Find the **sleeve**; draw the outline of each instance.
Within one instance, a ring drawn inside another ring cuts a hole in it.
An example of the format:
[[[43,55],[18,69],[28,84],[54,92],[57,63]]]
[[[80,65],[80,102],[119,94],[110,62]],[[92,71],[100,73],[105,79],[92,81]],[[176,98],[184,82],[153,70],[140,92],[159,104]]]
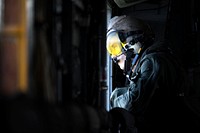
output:
[[[128,87],[120,88],[115,89],[112,93],[111,96],[111,106],[112,108],[117,107],[125,108],[125,109],[130,111],[136,109],[144,109],[144,108],[148,102],[148,101],[152,94],[154,90],[156,82],[156,80],[158,76],[159,67],[158,63],[155,59],[151,58],[149,60],[149,58],[144,60],[139,64],[138,64],[140,68],[138,70],[138,75],[137,73],[133,80]]]

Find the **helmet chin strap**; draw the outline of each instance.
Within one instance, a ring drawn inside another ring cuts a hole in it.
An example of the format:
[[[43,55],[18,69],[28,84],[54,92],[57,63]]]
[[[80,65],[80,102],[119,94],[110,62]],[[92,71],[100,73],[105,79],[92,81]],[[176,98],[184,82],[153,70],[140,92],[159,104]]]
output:
[[[134,55],[134,54],[133,50],[127,50],[126,53],[126,59],[124,63],[124,72],[123,70],[124,75],[130,74],[129,73],[130,69],[132,65],[132,59]]]

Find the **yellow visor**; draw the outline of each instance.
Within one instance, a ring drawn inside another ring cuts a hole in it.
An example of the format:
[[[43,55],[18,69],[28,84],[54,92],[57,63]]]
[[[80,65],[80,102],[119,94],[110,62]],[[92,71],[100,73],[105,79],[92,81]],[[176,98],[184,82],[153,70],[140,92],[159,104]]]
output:
[[[111,54],[111,56],[117,56],[121,54],[122,54],[122,50],[123,50],[122,46],[122,42],[120,40],[118,36],[118,33],[116,32],[111,32],[107,37],[106,47],[109,54]]]

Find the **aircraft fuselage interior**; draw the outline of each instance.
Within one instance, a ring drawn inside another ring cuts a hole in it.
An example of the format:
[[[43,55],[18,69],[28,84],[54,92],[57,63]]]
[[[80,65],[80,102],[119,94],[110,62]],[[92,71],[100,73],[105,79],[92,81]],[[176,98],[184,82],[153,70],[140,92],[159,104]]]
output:
[[[155,40],[167,40],[178,56],[186,73],[189,89],[184,89],[185,93],[182,97],[188,96],[187,99],[182,101],[182,122],[177,124],[182,124],[180,132],[195,133],[199,133],[200,129],[200,15],[199,0],[94,0],[0,0],[0,94],[1,120],[2,131],[10,133],[95,133],[140,133],[135,130],[127,131],[135,123],[131,119],[135,117],[124,110],[112,110],[110,103],[110,96],[114,88],[123,86],[126,81],[126,77],[121,69],[114,63],[106,49],[106,38],[108,22],[113,16],[128,15],[132,15],[145,21],[153,28],[156,36]],[[162,114],[166,116],[169,114]]]

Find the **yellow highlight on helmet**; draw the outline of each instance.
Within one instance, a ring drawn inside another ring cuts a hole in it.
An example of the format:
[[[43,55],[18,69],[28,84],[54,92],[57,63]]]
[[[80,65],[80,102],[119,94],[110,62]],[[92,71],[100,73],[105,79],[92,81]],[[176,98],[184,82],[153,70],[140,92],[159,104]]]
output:
[[[107,37],[107,43],[106,41],[107,45],[106,46],[107,50],[111,55],[112,56],[117,56],[121,54],[122,54],[122,44],[118,36],[118,33],[116,32],[111,32]]]

